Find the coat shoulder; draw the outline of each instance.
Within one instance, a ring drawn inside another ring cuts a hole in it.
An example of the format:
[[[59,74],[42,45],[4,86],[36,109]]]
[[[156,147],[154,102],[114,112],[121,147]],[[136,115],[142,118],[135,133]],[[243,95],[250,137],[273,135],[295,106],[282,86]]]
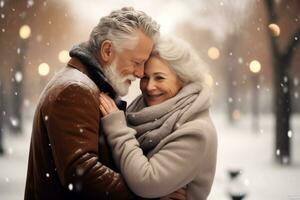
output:
[[[87,95],[94,99],[96,103],[100,92],[100,91],[94,82],[86,75],[80,71],[74,68],[70,67],[65,67],[55,74],[53,78],[49,82],[46,86],[41,95],[40,94],[39,104],[48,107],[53,101],[57,100],[61,96],[67,97],[66,95],[71,98],[76,96],[78,101]]]
[[[95,83],[85,74],[82,72],[74,68],[67,66],[57,73],[50,82],[49,84],[51,85],[63,88],[69,85],[77,85],[86,89],[88,89],[95,92],[98,92],[99,90]]]

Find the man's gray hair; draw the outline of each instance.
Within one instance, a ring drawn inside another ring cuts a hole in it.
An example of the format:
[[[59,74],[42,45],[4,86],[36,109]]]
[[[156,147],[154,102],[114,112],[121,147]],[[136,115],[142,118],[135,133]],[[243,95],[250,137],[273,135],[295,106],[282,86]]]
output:
[[[188,43],[183,40],[173,36],[166,35],[161,37],[157,42],[152,53],[152,56],[157,56],[168,63],[169,65],[175,72],[182,81],[186,84],[193,82],[196,82],[200,84],[204,84],[207,74],[208,76],[208,71],[207,64],[200,58],[196,52]]]
[[[121,9],[113,11],[107,16],[101,18],[98,24],[92,31],[90,35],[89,44],[90,49],[93,53],[97,53],[100,49],[101,43],[105,40],[109,40],[113,42],[113,47],[116,51],[120,52],[122,49],[126,48],[130,49],[134,48],[137,42],[137,30],[142,31],[145,35],[149,37],[155,42],[159,35],[159,31],[160,27],[150,16],[141,11],[135,10],[131,7],[125,7]]]

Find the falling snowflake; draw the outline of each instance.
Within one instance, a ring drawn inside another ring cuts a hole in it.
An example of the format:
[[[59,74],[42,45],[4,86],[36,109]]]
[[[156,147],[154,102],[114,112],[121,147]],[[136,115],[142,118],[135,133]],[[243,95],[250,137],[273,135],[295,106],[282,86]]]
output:
[[[4,1],[2,0],[0,2],[0,7],[3,8],[4,6]]]
[[[23,78],[23,76],[21,72],[17,71],[15,74],[15,78],[16,82],[21,82]]]
[[[279,156],[280,154],[280,150],[278,148],[276,151],[276,155]]]
[[[243,63],[243,58],[241,57],[238,58],[238,63],[241,64]]]
[[[5,14],[1,14],[1,18],[4,19],[5,18]]]
[[[29,99],[25,99],[24,101],[24,105],[25,107],[29,107],[30,105],[30,100]]]
[[[19,48],[17,48],[17,54],[19,55],[21,53],[21,49]]]
[[[289,130],[288,133],[288,137],[291,138],[293,134],[291,130]]]
[[[299,82],[299,79],[297,77],[293,79],[295,80],[293,81],[295,86],[298,86]]]
[[[8,154],[11,155],[13,154],[13,149],[14,148],[10,147],[8,149]]]
[[[297,35],[294,39],[297,41],[298,39]]]
[[[79,166],[76,170],[76,174],[79,176],[82,176],[84,172],[84,170],[80,167]]]
[[[83,129],[81,127],[80,129],[80,133],[83,133]]]
[[[286,76],[285,75],[283,79],[286,84],[288,81],[288,77]]]
[[[32,7],[34,4],[34,0],[28,0],[27,3],[27,8]]]
[[[50,176],[50,174],[48,173],[46,173],[46,177],[49,178]]]
[[[36,40],[38,41],[36,42],[41,42],[43,38],[42,39],[42,35],[37,35]]]
[[[299,94],[300,93],[296,92],[294,94],[295,99],[298,99],[299,98]]]
[[[287,156],[283,156],[282,159],[283,164],[288,164],[289,162],[289,157]]]
[[[228,102],[231,103],[233,102],[233,98],[229,97],[231,98],[228,98]]]
[[[46,115],[44,118],[46,122],[49,118],[47,115]]]
[[[285,87],[284,86],[281,82],[280,85],[281,87]]]
[[[19,120],[17,118],[13,117],[11,117],[10,119],[10,123],[13,124],[11,125],[15,127],[19,125]]]
[[[264,132],[263,128],[262,130],[261,128],[259,132],[262,134]]]
[[[73,189],[73,184],[71,183],[68,185],[68,188],[71,192]]]

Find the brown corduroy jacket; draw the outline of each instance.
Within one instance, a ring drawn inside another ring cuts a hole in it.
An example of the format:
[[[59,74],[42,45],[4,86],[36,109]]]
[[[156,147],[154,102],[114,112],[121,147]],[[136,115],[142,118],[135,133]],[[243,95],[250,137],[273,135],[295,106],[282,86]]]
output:
[[[100,90],[90,78],[86,67],[76,58],[72,58],[66,67],[55,75],[48,84],[41,95],[36,110],[33,122],[32,135],[31,141],[25,192],[25,200],[41,200],[80,199],[99,200],[112,199],[125,200],[134,198],[115,167],[104,135],[101,131],[100,120],[101,114],[98,108],[99,103],[98,98]]]

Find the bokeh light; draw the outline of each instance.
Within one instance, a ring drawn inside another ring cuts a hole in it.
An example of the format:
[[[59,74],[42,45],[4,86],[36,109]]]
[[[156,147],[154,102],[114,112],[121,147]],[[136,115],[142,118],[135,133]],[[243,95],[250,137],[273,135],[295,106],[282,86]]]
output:
[[[38,67],[38,73],[42,76],[47,76],[49,74],[50,70],[50,68],[48,64],[46,63],[41,63]]]
[[[259,73],[261,70],[261,65],[259,61],[255,60],[253,60],[252,62],[251,60],[249,67],[251,72],[255,73]]]
[[[19,30],[19,34],[22,39],[28,39],[30,37],[31,33],[31,28],[27,25],[23,25]]]
[[[215,60],[219,58],[220,54],[220,52],[218,48],[214,47],[210,47],[208,50],[208,55],[210,59]]]
[[[59,52],[58,58],[61,63],[67,63],[68,62],[70,58],[69,53],[67,50],[63,50]]]

